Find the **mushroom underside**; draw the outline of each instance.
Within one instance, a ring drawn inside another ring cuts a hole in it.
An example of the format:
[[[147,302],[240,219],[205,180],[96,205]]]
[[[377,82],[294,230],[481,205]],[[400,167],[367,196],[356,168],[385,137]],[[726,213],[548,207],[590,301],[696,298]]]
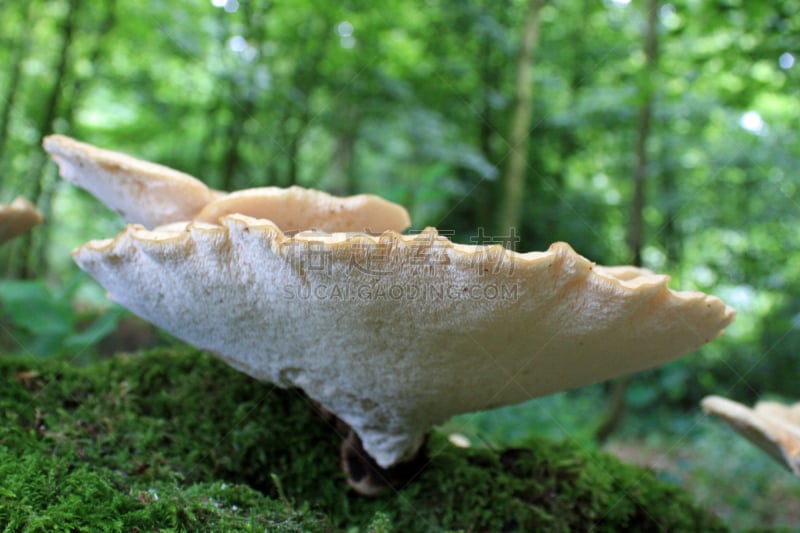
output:
[[[486,255],[486,248],[455,246],[432,229],[408,237],[389,232],[381,236],[300,234],[288,238],[271,222],[232,214],[222,219],[222,225],[191,225],[179,232],[150,232],[132,225],[114,240],[92,242],[75,251],[75,260],[107,289],[112,298],[141,316],[193,345],[212,351],[233,366],[261,380],[299,387],[351,426],[375,461],[383,468],[414,458],[430,428],[456,414],[494,408],[659,365],[694,350],[719,334],[733,318],[733,312],[717,299],[700,293],[676,293],[666,288],[667,277],[657,276],[624,280],[605,273],[561,243],[542,253]]]

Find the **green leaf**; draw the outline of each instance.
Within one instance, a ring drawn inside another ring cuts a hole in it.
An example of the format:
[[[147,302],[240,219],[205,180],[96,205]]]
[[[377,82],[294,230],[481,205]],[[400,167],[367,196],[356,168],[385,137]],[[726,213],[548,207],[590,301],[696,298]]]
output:
[[[41,280],[29,281],[0,281],[0,301],[2,305],[2,313],[17,327],[40,336],[66,335],[72,329],[75,319],[75,315],[69,300],[56,298]]]
[[[124,308],[115,305],[108,309],[100,316],[88,327],[81,332],[72,334],[64,340],[64,345],[68,348],[81,348],[95,344],[115,330],[119,320],[126,312]]]

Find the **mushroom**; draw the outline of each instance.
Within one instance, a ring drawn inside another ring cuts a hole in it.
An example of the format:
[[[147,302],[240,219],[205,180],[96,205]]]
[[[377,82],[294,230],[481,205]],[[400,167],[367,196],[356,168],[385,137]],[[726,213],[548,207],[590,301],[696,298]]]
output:
[[[59,166],[63,178],[87,190],[129,222],[151,228],[196,220],[215,224],[221,216],[234,213],[272,220],[287,233],[310,229],[320,229],[324,231],[357,231],[377,234],[387,230],[402,231],[410,225],[409,213],[402,207],[373,195],[364,194],[343,198],[335,197],[326,193],[295,186],[284,189],[273,187],[254,188],[228,194],[211,190],[202,182],[191,176],[164,166],[133,158],[125,154],[98,148],[61,135],[52,135],[45,138],[44,146]]]
[[[733,429],[748,440],[758,446],[795,475],[800,476],[800,402],[790,406],[775,402],[758,402],[753,409],[734,401],[718,396],[708,396],[702,400],[702,406],[705,411],[722,419]]]
[[[720,334],[736,314],[717,298],[697,292],[673,292],[666,287],[669,277],[630,267],[599,267],[573,251],[566,243],[556,243],[546,252],[517,253],[500,247],[454,244],[431,227],[415,235],[400,235],[391,225],[406,226],[407,220],[393,204],[358,204],[342,219],[345,230],[331,230],[327,220],[339,216],[336,200],[322,193],[291,188],[286,191],[263,189],[216,198],[188,218],[151,229],[133,223],[114,238],[89,242],[73,252],[76,263],[106,288],[111,299],[192,345],[208,350],[240,371],[283,387],[298,387],[350,432],[342,447],[342,462],[351,485],[362,494],[375,495],[416,475],[423,461],[424,443],[431,427],[459,414],[503,406],[656,366],[691,352]],[[381,236],[358,232],[383,228]],[[317,226],[331,231],[305,231]]]
[[[171,223],[191,220],[207,204],[225,194],[211,190],[204,184],[192,176],[164,166],[134,158],[122,153],[98,148],[62,135],[50,135],[44,139],[43,146],[59,166],[61,177],[85,189],[130,223],[142,224],[149,228]]]
[[[0,204],[0,244],[20,235],[26,233],[39,224],[44,220],[42,215],[30,201],[23,197],[18,197],[10,204]]]
[[[718,335],[734,319],[734,312],[715,297],[695,292],[673,292],[666,288],[667,276],[645,275],[625,281],[597,267],[563,243],[554,244],[547,252],[520,254],[499,248],[453,244],[430,228],[417,235],[404,236],[390,231],[378,236],[301,232],[289,238],[272,222],[236,214],[223,217],[219,226],[193,222],[183,231],[151,231],[131,225],[113,240],[92,241],[73,252],[76,262],[104,286],[113,300],[189,343],[212,352],[236,368],[260,380],[299,388],[354,429],[367,453],[384,469],[414,459],[430,428],[456,415],[515,403],[656,366],[694,350]]]
[[[327,232],[356,231],[377,234],[387,230],[402,231],[410,226],[410,219],[406,210],[400,206],[373,195],[364,194],[342,198],[333,196],[324,192],[293,186],[286,189],[275,187],[254,188],[232,193],[210,203],[195,216],[194,220],[216,224],[223,216],[231,214],[242,214],[255,218],[269,219],[288,234],[304,230],[315,229]]]

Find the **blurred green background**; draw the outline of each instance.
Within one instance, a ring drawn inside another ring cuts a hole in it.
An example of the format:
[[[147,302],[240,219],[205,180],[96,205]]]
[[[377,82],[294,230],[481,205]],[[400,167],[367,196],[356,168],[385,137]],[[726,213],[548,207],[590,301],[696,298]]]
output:
[[[628,1],[530,0],[307,1],[225,0],[32,0],[0,3],[0,204],[22,194],[37,204],[48,223],[0,248],[0,351],[48,356],[64,352],[81,364],[115,352],[175,341],[107,302],[100,288],[73,266],[68,251],[86,240],[114,235],[124,224],[89,195],[60,180],[40,147],[42,136],[55,132],[180,169],[219,189],[298,184],[340,194],[375,193],[408,206],[415,229],[430,225],[453,232],[456,242],[504,236],[515,227],[520,251],[542,249],[560,239],[600,264],[638,263],[673,276],[671,288],[716,293],[739,312],[725,336],[687,358],[616,384],[599,384],[489,414],[458,417],[442,429],[467,437],[475,445],[500,446],[535,432],[607,449],[681,484],[738,528],[792,524],[800,520],[800,483],[698,409],[699,399],[712,392],[750,404],[759,399],[800,400],[800,254],[798,247],[800,141],[800,1],[746,2],[739,0]]]

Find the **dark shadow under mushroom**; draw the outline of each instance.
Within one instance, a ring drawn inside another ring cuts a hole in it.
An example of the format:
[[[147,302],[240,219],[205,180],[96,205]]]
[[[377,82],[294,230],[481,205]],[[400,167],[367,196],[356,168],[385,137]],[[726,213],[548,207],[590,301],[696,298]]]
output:
[[[424,470],[429,461],[427,453],[427,437],[414,457],[409,461],[398,463],[388,468],[383,468],[376,463],[363,448],[360,438],[351,428],[341,445],[341,466],[347,477],[348,484],[359,494],[370,497],[379,497],[391,491],[398,491],[411,482]]]
[[[369,497],[380,497],[389,493],[400,490],[419,476],[429,463],[429,458],[427,452],[427,435],[422,445],[412,459],[394,465],[388,468],[383,468],[364,450],[361,440],[353,429],[335,415],[314,401],[315,408],[320,416],[337,434],[341,438],[340,455],[340,466],[346,477],[348,485],[354,489],[358,494]]]

